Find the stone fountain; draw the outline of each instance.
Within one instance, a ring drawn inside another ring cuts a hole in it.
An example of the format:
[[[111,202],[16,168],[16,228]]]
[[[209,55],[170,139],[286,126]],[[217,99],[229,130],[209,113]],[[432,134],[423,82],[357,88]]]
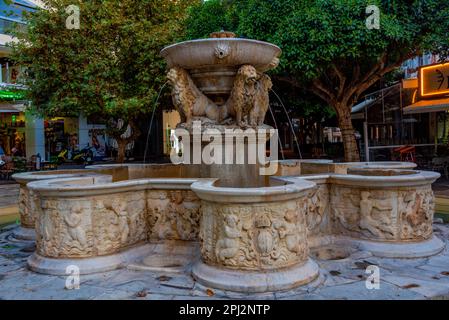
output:
[[[331,246],[342,249],[359,248],[381,257],[420,258],[438,254],[444,247],[444,243],[433,235],[434,196],[430,185],[439,177],[438,173],[414,170],[415,164],[398,162],[356,163],[336,163],[326,160],[300,160],[278,161],[274,156],[278,148],[271,149],[267,163],[250,162],[252,152],[265,155],[266,142],[275,140],[263,122],[269,103],[270,77],[263,73],[278,66],[281,51],[277,46],[260,41],[236,38],[231,32],[213,33],[210,38],[179,43],[161,50],[168,64],[168,78],[172,88],[173,102],[183,121],[178,127],[185,149],[180,163],[163,165],[141,164],[90,166],[87,171],[18,174],[13,177],[21,183],[20,208],[23,224],[16,232],[17,237],[36,241],[36,251],[28,260],[29,269],[45,274],[65,275],[67,266],[78,265],[81,275],[126,267],[138,270],[185,271],[206,287],[243,292],[264,292],[290,289],[314,281],[320,270],[309,254]],[[213,154],[213,162],[197,163],[198,155]],[[332,250],[326,249],[326,256],[332,256]]]
[[[265,132],[272,128],[263,124],[269,105],[269,91],[272,86],[271,78],[263,73],[278,66],[281,49],[273,44],[255,40],[235,38],[235,34],[228,32],[212,33],[209,39],[188,41],[175,44],[163,49],[161,53],[166,60],[169,69],[167,77],[172,87],[173,104],[181,116],[181,124],[177,127],[187,129],[186,135],[191,139],[185,146],[190,152],[191,157],[183,159],[182,163],[192,163],[201,164],[201,177],[218,177],[222,185],[248,187],[266,185],[267,181],[259,173],[259,163],[254,160],[252,164],[248,159],[256,153],[259,146],[263,146],[263,151],[265,155],[265,145],[270,137]],[[206,163],[193,159],[196,155],[203,154],[205,148],[223,150],[214,163]],[[210,132],[215,132],[214,139],[201,139]],[[238,130],[252,128],[255,134]],[[225,151],[225,141],[234,140]],[[193,147],[196,141],[198,148]],[[277,144],[276,135],[273,140]],[[233,130],[232,134],[225,132]],[[243,143],[238,146],[238,140]]]

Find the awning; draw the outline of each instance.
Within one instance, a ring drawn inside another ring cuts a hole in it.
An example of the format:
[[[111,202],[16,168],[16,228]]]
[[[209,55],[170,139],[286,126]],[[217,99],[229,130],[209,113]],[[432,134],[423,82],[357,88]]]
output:
[[[365,99],[361,102],[353,107],[351,111],[352,115],[352,119],[361,119],[365,117],[355,116],[355,114],[364,111],[367,107],[368,109],[372,106],[393,94],[399,93],[401,84],[397,83],[390,86],[366,95]]]
[[[449,98],[444,98],[446,99],[423,100],[417,102],[411,105],[404,108],[403,111],[404,114],[411,114],[422,113],[437,112],[449,110]]]
[[[0,104],[0,113],[17,113],[24,112],[25,109],[25,105],[23,104]]]

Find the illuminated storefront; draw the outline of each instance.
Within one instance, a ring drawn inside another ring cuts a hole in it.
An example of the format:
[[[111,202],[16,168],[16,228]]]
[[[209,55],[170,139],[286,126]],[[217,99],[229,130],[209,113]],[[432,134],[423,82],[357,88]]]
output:
[[[361,148],[364,159],[373,161],[388,160],[398,160],[398,155],[404,147],[412,147],[417,163],[420,157],[429,162],[431,158],[448,153],[449,127],[449,63],[434,63],[417,67],[412,77],[403,80],[389,87],[367,95],[365,100],[353,108],[353,121],[355,126],[363,135]]]
[[[421,67],[419,71],[418,86],[415,90],[413,98],[413,103],[405,108],[404,109],[404,114],[409,114],[447,111],[449,108],[449,63],[440,63]]]

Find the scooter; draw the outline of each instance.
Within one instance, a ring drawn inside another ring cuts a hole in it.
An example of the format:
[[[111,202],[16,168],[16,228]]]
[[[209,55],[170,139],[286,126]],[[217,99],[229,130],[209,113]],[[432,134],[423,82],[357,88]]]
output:
[[[58,156],[58,164],[60,164],[71,161],[76,163],[83,164],[92,164],[93,162],[93,152],[91,147],[87,146],[80,151],[74,151],[67,148],[61,151],[59,155]]]

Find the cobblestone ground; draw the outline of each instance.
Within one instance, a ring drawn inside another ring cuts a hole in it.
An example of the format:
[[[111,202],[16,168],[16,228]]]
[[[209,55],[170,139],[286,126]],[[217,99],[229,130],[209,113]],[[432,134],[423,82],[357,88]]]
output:
[[[383,259],[372,256],[369,252],[355,251],[347,258],[339,260],[317,260],[321,268],[320,277],[310,284],[291,291],[252,295],[213,290],[201,286],[189,276],[189,266],[181,273],[152,272],[148,271],[135,271],[124,269],[80,277],[80,290],[65,290],[66,278],[37,274],[27,270],[26,261],[35,248],[33,243],[14,240],[11,236],[14,225],[0,230],[0,299],[165,299],[169,300],[174,299],[192,300],[199,299],[363,299],[449,299],[449,252],[448,248],[438,255],[424,259]],[[366,269],[368,265],[377,265],[380,271],[380,289],[367,290],[366,285]],[[448,243],[449,237],[449,224],[434,224],[435,234]]]

